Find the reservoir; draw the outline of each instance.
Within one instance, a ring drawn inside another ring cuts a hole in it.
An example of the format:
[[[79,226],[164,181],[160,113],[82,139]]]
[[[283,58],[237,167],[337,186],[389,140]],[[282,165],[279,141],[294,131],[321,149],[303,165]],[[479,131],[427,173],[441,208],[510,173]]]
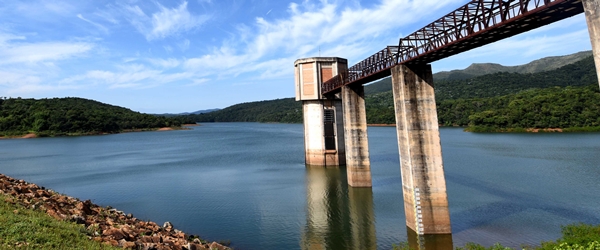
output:
[[[206,123],[186,131],[144,132],[97,136],[0,140],[0,173],[28,181],[83,200],[89,199],[100,206],[111,206],[144,220],[151,220],[161,224],[166,221],[172,222],[176,228],[212,241],[230,240],[235,249],[391,249],[393,244],[408,240],[404,213],[396,131],[394,127],[368,127],[373,186],[371,190],[347,187],[344,169],[306,168],[304,164],[303,129],[302,124]],[[560,237],[560,226],[575,223],[600,224],[600,133],[550,133],[528,134],[496,133],[465,133],[459,128],[440,128],[454,245],[461,246],[470,241],[488,246],[497,242],[516,248],[523,244],[534,245]]]

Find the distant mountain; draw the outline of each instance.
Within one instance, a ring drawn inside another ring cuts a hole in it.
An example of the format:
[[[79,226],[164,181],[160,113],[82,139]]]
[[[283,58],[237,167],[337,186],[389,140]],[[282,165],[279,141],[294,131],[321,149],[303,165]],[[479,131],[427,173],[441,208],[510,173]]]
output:
[[[583,51],[571,55],[547,57],[533,61],[527,64],[515,66],[505,66],[493,63],[475,63],[463,70],[442,71],[434,74],[434,80],[459,80],[464,79],[501,72],[518,73],[522,74],[531,73],[535,73],[553,70],[574,63],[592,55],[592,51]]]
[[[155,114],[153,115],[160,116],[170,117],[177,116],[194,115],[201,114],[205,114],[221,110],[222,109],[215,108],[216,109],[197,110],[199,111],[189,112],[179,113],[175,114],[173,113]]]
[[[198,111],[182,113],[182,115],[197,114],[204,114],[209,113],[220,110],[221,109],[216,108],[215,109],[211,109],[199,110]]]
[[[533,61],[527,64],[516,66],[505,66],[493,63],[474,63],[465,69],[461,70],[444,71],[433,74],[434,82],[453,80],[463,80],[485,75],[503,72],[524,74],[531,73],[536,73],[554,70],[580,61],[592,55],[592,51],[583,51],[571,55],[547,57]],[[391,78],[385,78],[381,80],[365,86],[365,94],[372,94],[379,93],[391,90]]]

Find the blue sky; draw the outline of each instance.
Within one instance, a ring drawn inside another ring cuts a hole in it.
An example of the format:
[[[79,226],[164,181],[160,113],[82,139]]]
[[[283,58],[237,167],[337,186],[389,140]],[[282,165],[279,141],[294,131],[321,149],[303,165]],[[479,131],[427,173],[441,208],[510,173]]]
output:
[[[321,55],[347,58],[351,65],[390,45],[397,45],[398,40],[469,1],[463,0],[299,0],[295,1],[269,0],[117,0],[0,0],[0,96],[31,98],[76,97],[91,99],[148,113],[177,113],[212,108],[223,108],[237,103],[290,97],[294,96],[293,64],[296,59]],[[465,68],[472,63],[491,62],[506,65],[519,65],[542,57],[568,54],[591,49],[584,15],[578,16],[508,39],[433,63],[434,72]]]

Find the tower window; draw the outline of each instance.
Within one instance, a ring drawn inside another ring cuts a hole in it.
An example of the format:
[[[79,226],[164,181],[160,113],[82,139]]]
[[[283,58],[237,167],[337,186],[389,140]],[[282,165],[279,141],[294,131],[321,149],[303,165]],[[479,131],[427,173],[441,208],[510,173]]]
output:
[[[325,145],[325,149],[328,150],[335,150],[336,148],[335,135],[335,128],[334,130],[335,122],[335,114],[334,110],[330,109],[325,109],[324,112],[324,129]]]

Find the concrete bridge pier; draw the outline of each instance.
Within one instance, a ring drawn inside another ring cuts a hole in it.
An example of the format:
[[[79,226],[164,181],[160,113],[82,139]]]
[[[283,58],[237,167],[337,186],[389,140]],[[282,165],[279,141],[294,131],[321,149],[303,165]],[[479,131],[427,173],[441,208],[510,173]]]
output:
[[[592,47],[599,83],[600,85],[600,0],[582,0],[583,5],[585,12],[586,19]]]
[[[341,88],[341,92],[343,104],[344,132],[346,137],[345,141],[346,147],[346,164],[348,184],[353,187],[372,187],[372,183],[368,143],[367,129],[366,112],[364,96],[364,87],[361,85],[352,86],[348,85]]]
[[[445,179],[443,167],[441,146],[431,67],[430,65],[399,65],[392,68],[392,80],[398,142],[401,164],[401,170],[406,219],[407,226],[419,235],[440,234],[451,234],[451,229]]]
[[[302,101],[303,110],[305,147],[305,162],[307,166],[314,166],[335,167],[344,166],[346,162],[342,105],[342,102],[339,96],[326,96],[322,95],[321,90],[322,83],[330,79],[334,76],[342,72],[347,70],[347,59],[331,57],[317,57],[313,58],[300,59],[295,62],[295,77],[296,101]]]

